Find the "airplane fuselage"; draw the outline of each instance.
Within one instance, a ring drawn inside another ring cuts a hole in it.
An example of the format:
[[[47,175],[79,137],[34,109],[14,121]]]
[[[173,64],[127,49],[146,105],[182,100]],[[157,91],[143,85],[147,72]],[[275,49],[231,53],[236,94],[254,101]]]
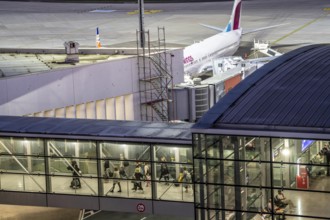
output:
[[[233,55],[237,50],[239,46],[242,32],[242,29],[239,29],[228,32],[219,33],[208,38],[200,42],[191,45],[186,47],[183,52],[184,54],[184,72],[191,76],[195,76],[201,73],[206,71],[208,68],[212,67],[212,60],[220,57],[229,56]]]

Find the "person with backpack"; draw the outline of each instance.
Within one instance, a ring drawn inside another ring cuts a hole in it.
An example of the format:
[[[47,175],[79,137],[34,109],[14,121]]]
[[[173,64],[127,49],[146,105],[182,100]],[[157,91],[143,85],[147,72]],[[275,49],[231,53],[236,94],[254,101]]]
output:
[[[107,179],[111,177],[110,172],[110,161],[109,160],[105,160],[104,165],[104,170],[105,178],[107,178]]]
[[[128,179],[128,177],[124,167],[122,166],[121,165],[119,172],[121,178],[124,179]]]
[[[137,164],[135,169],[133,177],[134,178],[133,185],[134,183],[132,190],[136,191],[137,189],[142,190],[143,190],[142,185],[143,174],[142,174],[140,165],[138,164]]]
[[[76,161],[72,161],[71,164],[71,166],[68,166],[67,169],[72,171],[73,178],[71,182],[70,187],[74,189],[79,188],[81,188],[81,184],[80,179],[81,171],[78,166]]]

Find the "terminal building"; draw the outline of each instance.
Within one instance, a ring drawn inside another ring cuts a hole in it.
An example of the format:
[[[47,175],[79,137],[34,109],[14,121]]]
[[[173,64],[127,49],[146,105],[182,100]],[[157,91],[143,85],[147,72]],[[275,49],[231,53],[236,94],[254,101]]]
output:
[[[223,97],[195,123],[174,123],[123,121],[113,121],[89,119],[69,119],[36,117],[0,116],[0,148],[1,152],[0,195],[0,203],[7,204],[65,207],[137,213],[142,212],[158,215],[171,215],[200,220],[211,219],[235,219],[239,220],[252,219],[328,219],[330,212],[327,208],[327,202],[330,198],[329,178],[330,172],[329,125],[330,97],[329,83],[330,45],[312,45],[292,51],[268,63],[246,78]],[[127,174],[127,178],[120,178],[121,189],[110,190],[116,178],[105,179],[104,174],[104,163],[109,160],[110,168],[123,168]],[[151,172],[150,179],[141,180],[143,190],[134,189],[136,167],[150,167]],[[73,172],[69,170],[72,160],[76,162],[82,172],[78,175],[82,188],[70,188]],[[277,194],[283,191],[288,205],[278,204]],[[165,178],[161,171],[164,165],[167,165],[169,174]],[[181,177],[187,172],[191,173],[191,180]]]

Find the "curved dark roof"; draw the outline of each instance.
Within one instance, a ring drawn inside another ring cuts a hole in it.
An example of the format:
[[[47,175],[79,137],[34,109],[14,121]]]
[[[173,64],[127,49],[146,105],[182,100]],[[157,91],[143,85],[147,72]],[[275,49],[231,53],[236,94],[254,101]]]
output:
[[[270,62],[259,69],[240,83],[233,89],[199,120],[193,128],[261,128],[269,130],[285,129],[308,129],[310,130],[330,128],[330,45],[311,45],[294,50]]]
[[[5,135],[7,134],[23,136],[44,137],[51,137],[55,138],[60,136],[62,138],[106,139],[116,138],[130,141],[127,139],[140,139],[141,141],[147,141],[166,142],[184,142],[191,143],[191,131],[192,123],[169,123],[151,122],[129,121],[102,120],[84,119],[45,118],[39,117],[0,116],[0,134]]]

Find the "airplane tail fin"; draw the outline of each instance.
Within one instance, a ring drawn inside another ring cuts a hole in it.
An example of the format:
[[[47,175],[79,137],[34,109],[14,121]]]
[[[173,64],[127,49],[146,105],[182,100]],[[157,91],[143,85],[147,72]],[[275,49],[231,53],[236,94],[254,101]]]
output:
[[[227,32],[239,29],[240,27],[241,8],[241,6],[242,0],[234,0],[234,3],[231,16],[229,22],[226,27],[224,31],[225,32]]]
[[[97,26],[96,31],[96,46],[97,48],[101,48],[101,45],[99,33],[99,29]]]

